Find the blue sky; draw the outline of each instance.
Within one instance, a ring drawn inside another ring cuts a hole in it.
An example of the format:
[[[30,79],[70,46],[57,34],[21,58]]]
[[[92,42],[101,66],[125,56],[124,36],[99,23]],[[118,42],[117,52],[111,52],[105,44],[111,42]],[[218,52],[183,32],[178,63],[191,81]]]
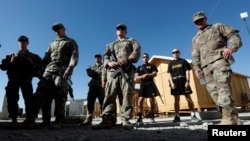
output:
[[[56,38],[55,33],[51,30],[51,26],[56,22],[62,22],[66,28],[66,34],[77,41],[79,47],[80,57],[78,66],[75,69],[72,77],[75,99],[82,99],[87,97],[88,87],[87,85],[89,78],[86,73],[86,68],[94,63],[94,53],[103,53],[107,44],[116,40],[115,28],[118,23],[125,23],[128,27],[128,32],[127,36],[135,38],[141,45],[142,49],[142,53],[146,52],[150,55],[172,56],[171,52],[173,48],[179,48],[182,52],[181,57],[187,59],[191,59],[191,39],[196,34],[197,30],[192,22],[192,14],[198,11],[204,11],[207,15],[209,24],[219,22],[228,24],[238,29],[242,38],[243,46],[234,55],[237,62],[231,66],[235,72],[250,76],[250,68],[246,63],[249,56],[250,36],[247,31],[246,25],[250,26],[248,17],[245,24],[240,17],[240,13],[245,12],[250,12],[250,1],[248,0],[151,0],[126,0],[122,1],[116,0],[21,0],[1,0],[0,11],[1,20],[0,25],[0,42],[2,46],[0,49],[0,60],[7,55],[18,50],[18,45],[17,38],[21,35],[26,35],[30,38],[29,50],[43,57],[46,50],[50,42]],[[5,72],[0,71],[0,105],[2,105],[3,99],[5,92],[5,87],[7,83],[7,76]],[[23,108],[23,100],[20,91],[20,97],[19,104]],[[38,80],[35,78],[33,82],[35,91]],[[136,65],[137,66],[142,63],[141,59]]]

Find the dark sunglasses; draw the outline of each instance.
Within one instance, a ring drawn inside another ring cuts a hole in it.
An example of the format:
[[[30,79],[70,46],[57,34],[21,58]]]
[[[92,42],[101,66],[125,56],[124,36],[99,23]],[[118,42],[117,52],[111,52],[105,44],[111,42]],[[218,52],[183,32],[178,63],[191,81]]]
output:
[[[118,27],[120,28],[117,28],[117,30],[126,30],[126,29],[122,27]]]
[[[142,58],[149,58],[147,56],[143,56]]]
[[[193,23],[197,24],[203,22],[204,18],[197,20]]]
[[[25,39],[21,39],[18,41],[23,42],[27,42],[27,40]]]
[[[178,51],[174,51],[176,52],[172,52],[172,54],[175,54],[180,52]]]
[[[61,29],[61,27],[56,27],[55,26],[54,31],[57,31]]]

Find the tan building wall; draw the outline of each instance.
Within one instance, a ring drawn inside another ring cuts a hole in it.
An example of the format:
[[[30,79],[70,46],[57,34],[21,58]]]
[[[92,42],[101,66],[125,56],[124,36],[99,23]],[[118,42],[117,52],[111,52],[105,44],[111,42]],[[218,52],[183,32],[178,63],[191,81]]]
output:
[[[164,100],[164,105],[161,101],[159,97],[157,99],[158,109],[159,113],[166,113],[170,111],[174,111],[174,99],[172,95],[171,97],[170,90],[168,79],[167,70],[169,62],[173,59],[172,57],[158,56],[152,56],[151,60],[150,58],[150,63],[155,64],[158,69],[158,73],[156,79],[155,77],[155,82],[161,94],[162,99]],[[195,76],[193,69],[190,74],[190,84],[193,91],[193,93],[191,96],[194,102],[195,107],[198,111],[202,111],[202,109],[213,108],[215,108],[215,104],[207,91],[205,86],[200,85],[199,81]],[[237,73],[233,73],[232,82],[232,87],[233,97],[235,101],[236,106],[244,107],[246,103],[249,99],[244,98],[244,94],[249,93],[250,93],[250,90],[249,85],[247,79],[250,77]],[[180,100],[180,109],[183,110],[188,110],[188,106],[184,96],[182,96]],[[188,61],[192,67],[191,61],[189,59]]]

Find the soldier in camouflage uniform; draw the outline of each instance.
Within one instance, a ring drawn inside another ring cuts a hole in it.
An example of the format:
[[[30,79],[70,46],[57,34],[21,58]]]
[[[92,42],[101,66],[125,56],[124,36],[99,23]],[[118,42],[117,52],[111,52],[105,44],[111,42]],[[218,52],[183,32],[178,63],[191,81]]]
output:
[[[108,44],[104,53],[104,65],[107,69],[107,81],[105,89],[105,96],[103,104],[102,118],[102,122],[98,125],[93,128],[95,129],[106,128],[110,128],[112,125],[112,121],[116,119],[116,97],[118,96],[121,107],[121,112],[122,124],[125,128],[130,126],[129,120],[132,116],[133,107],[132,106],[132,100],[134,92],[134,82],[135,68],[132,63],[136,63],[140,57],[141,52],[141,48],[139,43],[135,39],[131,38],[126,38],[127,30],[127,26],[123,24],[119,24],[116,28],[117,37],[118,37],[117,41]],[[121,67],[124,73],[119,72],[115,77],[111,76]]]
[[[5,59],[2,60],[2,63],[0,68],[5,71],[6,70],[7,71],[8,79],[8,83],[6,87],[7,107],[9,113],[9,117],[11,117],[13,125],[17,123],[18,109],[19,92],[19,88],[21,89],[24,101],[26,113],[26,119],[21,125],[29,128],[34,126],[36,117],[33,113],[35,109],[33,107],[33,99],[32,101],[33,93],[32,79],[34,76],[38,77],[39,73],[37,68],[42,64],[42,60],[38,55],[31,52],[27,49],[27,47],[29,43],[28,37],[27,37],[23,35],[18,38],[18,41],[20,49],[19,51],[10,55],[7,55]]]
[[[240,124],[237,111],[234,107],[232,95],[231,83],[231,79],[232,71],[230,66],[234,61],[232,54],[238,50],[242,45],[241,39],[238,33],[239,31],[228,25],[220,23],[212,24],[207,24],[207,18],[204,12],[203,11],[193,14],[193,21],[196,26],[198,30],[197,34],[193,37],[192,42],[192,62],[194,66],[196,77],[199,78],[198,72],[201,71],[204,73],[206,82],[206,87],[216,105],[220,107],[222,114],[221,124],[230,125],[236,124]]]
[[[107,80],[107,70],[109,69],[104,67],[102,71],[101,82],[102,80],[101,84],[104,89],[105,89]],[[111,121],[111,126],[115,127],[116,125],[117,127],[117,112],[115,112],[115,116],[114,114]],[[121,107],[119,106],[121,105],[118,105],[118,107],[117,106],[117,104],[120,104],[119,103],[118,96],[116,99],[116,103],[114,111],[116,111],[118,110],[116,109]]]
[[[71,76],[76,65],[77,65],[79,57],[78,46],[75,40],[68,37],[65,33],[65,26],[61,23],[55,23],[52,27],[53,31],[55,31],[58,37],[58,38],[51,42],[47,50],[43,59],[43,64],[45,68],[43,75],[38,84],[38,88],[40,87],[41,92],[39,90],[35,93],[43,98],[39,99],[44,101],[40,101],[42,109],[42,115],[43,121],[42,126],[49,126],[50,122],[51,114],[51,106],[53,99],[55,103],[55,108],[54,113],[56,118],[52,128],[59,129],[61,128],[61,124],[65,114],[65,104],[67,99],[67,95],[69,90],[69,84],[67,81]]]
[[[85,125],[91,125],[93,116],[94,108],[96,99],[97,97],[100,104],[100,108],[102,109],[102,107],[104,96],[104,89],[102,86],[102,80],[101,82],[102,73],[103,69],[102,56],[101,54],[97,54],[93,57],[95,57],[95,64],[87,68],[87,70],[86,70],[89,77],[91,77],[91,79],[89,83],[88,82],[89,89],[87,97],[87,104],[88,114],[85,121],[79,125],[87,126]]]

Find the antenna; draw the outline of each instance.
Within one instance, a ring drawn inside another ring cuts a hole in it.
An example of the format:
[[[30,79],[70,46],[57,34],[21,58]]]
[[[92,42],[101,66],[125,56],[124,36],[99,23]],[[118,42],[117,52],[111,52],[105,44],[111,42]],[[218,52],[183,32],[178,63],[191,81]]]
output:
[[[249,35],[250,35],[250,31],[247,24],[246,19],[248,17],[248,13],[247,12],[243,12],[239,14],[241,15],[240,16],[243,20],[247,29]]]

